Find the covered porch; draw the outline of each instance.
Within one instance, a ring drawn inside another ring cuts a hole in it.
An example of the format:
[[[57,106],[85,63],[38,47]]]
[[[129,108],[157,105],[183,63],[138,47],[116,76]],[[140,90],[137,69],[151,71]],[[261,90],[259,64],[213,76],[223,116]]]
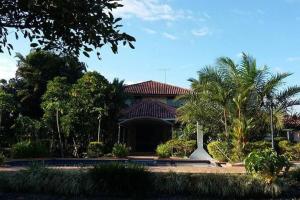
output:
[[[123,143],[130,147],[132,152],[155,152],[156,147],[160,144],[166,142],[172,138],[172,133],[175,123],[176,109],[161,102],[153,100],[143,100],[123,111],[122,117],[119,121],[118,140],[119,143]]]
[[[131,148],[132,152],[155,152],[156,147],[160,144],[166,142],[172,138],[172,133],[173,127],[175,120],[168,120],[156,118],[143,117],[141,118],[137,118],[125,120],[119,123],[120,132],[118,141],[125,144]]]

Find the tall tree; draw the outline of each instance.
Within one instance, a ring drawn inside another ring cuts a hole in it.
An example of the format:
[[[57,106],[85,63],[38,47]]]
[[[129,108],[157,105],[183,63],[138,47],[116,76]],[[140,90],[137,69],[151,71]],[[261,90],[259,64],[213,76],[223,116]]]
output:
[[[267,132],[266,123],[263,119],[273,122],[272,118],[275,119],[278,125],[283,124],[283,115],[287,112],[289,108],[300,103],[296,96],[300,91],[300,87],[295,86],[282,90],[283,80],[292,74],[284,73],[270,76],[267,66],[258,67],[255,59],[244,53],[241,62],[237,64],[231,59],[227,57],[222,57],[217,60],[216,66],[212,67],[206,67],[198,72],[198,80],[193,79],[192,82],[193,95],[187,95],[187,104],[179,109],[180,119],[186,121],[195,117],[204,120],[205,126],[214,126],[215,121],[208,118],[213,112],[207,108],[212,107],[222,109],[225,136],[227,131],[231,133],[233,141],[232,142],[235,149],[237,159],[242,159],[242,150],[249,139],[258,132],[263,136]],[[273,130],[273,125],[270,125],[270,129]],[[208,102],[206,105],[202,102]],[[215,118],[219,118],[217,114]],[[265,116],[271,116],[270,118]]]
[[[67,111],[67,107],[69,99],[69,91],[70,87],[67,82],[67,79],[64,77],[55,77],[53,81],[49,81],[46,92],[43,96],[43,100],[42,107],[45,112],[44,117],[47,120],[55,118],[56,127],[58,136],[60,149],[61,157],[64,157],[63,138],[63,136],[61,130],[60,121],[60,117],[63,113]]]
[[[2,134],[1,129],[2,131],[2,118],[4,113],[7,112],[8,112],[8,113],[13,111],[15,107],[14,103],[14,99],[12,95],[10,94],[9,94],[2,89],[0,89],[0,135]]]
[[[63,76],[67,78],[66,81],[71,84],[73,83],[82,76],[84,71],[86,71],[86,67],[84,63],[79,62],[77,58],[67,56],[63,57],[58,56],[52,53],[43,51],[35,51],[24,57],[20,54],[17,54],[18,62],[18,68],[16,74],[17,81],[19,82],[17,86],[18,94],[22,107],[21,114],[27,115],[34,118],[40,118],[42,115],[42,110],[40,106],[41,102],[41,96],[45,93],[48,81],[53,80],[53,78],[59,76]]]
[[[109,91],[109,82],[103,76],[96,72],[88,72],[82,76],[72,87],[70,93],[70,98],[68,114],[64,118],[64,127],[69,135],[75,138],[76,142],[79,142],[81,147],[85,152],[85,148],[92,139],[97,139],[93,136],[95,136],[97,132],[99,124],[99,110],[105,110],[106,106],[106,102]],[[101,116],[101,120],[104,118]]]
[[[68,0],[64,1],[60,0],[2,0],[0,8],[0,53],[6,48],[9,52],[14,49],[12,45],[9,41],[9,33],[14,32],[16,40],[20,35],[31,42],[31,47],[59,51],[63,53],[78,56],[81,50],[87,57],[93,49],[97,49],[97,55],[100,55],[99,49],[105,44],[109,44],[113,52],[117,52],[118,43],[123,42],[125,46],[128,43],[131,48],[133,48],[132,42],[136,40],[132,36],[120,31],[120,23],[121,18],[115,18],[111,12],[122,6],[118,0],[88,0],[72,1]]]

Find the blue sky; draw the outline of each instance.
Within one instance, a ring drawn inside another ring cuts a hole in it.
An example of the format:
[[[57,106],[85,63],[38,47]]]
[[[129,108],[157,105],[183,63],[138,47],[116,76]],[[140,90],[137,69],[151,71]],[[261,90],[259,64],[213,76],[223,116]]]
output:
[[[90,70],[96,70],[111,80],[115,77],[125,79],[126,83],[134,83],[149,80],[154,80],[164,82],[164,69],[167,69],[167,83],[173,84],[184,87],[189,87],[188,77],[196,77],[196,72],[205,65],[214,64],[217,57],[228,56],[238,61],[241,51],[246,52],[254,56],[260,65],[268,65],[274,73],[279,72],[293,72],[293,76],[287,80],[288,84],[300,84],[300,30],[300,0],[228,0],[224,1],[216,0],[123,0],[124,7],[116,11],[116,15],[123,17],[123,30],[137,38],[134,50],[124,47],[120,47],[119,54],[115,55],[106,47],[102,51],[102,60],[98,60],[95,55],[90,58],[80,57],[81,61],[86,62]],[[11,78],[14,74],[16,62],[14,58],[6,53],[0,56],[0,78]],[[21,40],[12,42],[15,46],[15,52],[20,52],[25,55],[30,51],[27,41]]]

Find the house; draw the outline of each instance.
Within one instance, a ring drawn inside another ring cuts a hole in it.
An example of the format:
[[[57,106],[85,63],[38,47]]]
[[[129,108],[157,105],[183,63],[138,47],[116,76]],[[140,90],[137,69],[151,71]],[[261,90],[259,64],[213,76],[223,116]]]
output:
[[[284,131],[286,131],[287,135],[287,139],[291,141],[298,142],[300,142],[300,117],[298,115],[295,115],[291,116],[285,116],[284,120],[284,124],[285,128]]]
[[[175,86],[154,81],[147,81],[139,83],[125,86],[125,92],[128,96],[128,99],[126,100],[127,108],[122,111],[119,121],[118,141],[126,144],[131,147],[132,151],[137,152],[154,152],[158,144],[162,143],[172,138],[172,130],[176,124],[176,108],[178,108],[183,102],[176,97],[189,93],[189,90]]]

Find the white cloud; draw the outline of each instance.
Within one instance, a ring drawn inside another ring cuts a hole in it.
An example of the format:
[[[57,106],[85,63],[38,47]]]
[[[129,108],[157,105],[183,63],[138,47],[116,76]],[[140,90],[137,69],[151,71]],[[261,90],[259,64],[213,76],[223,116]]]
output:
[[[17,69],[16,62],[11,56],[2,54],[1,56],[0,54],[0,79],[5,79],[7,80],[14,77]]]
[[[171,34],[164,32],[162,35],[166,38],[170,39],[171,40],[175,40],[179,39],[175,36]]]
[[[127,17],[131,17],[133,16],[141,19],[144,20],[150,21],[161,20],[173,21],[179,18],[187,18],[191,17],[191,13],[181,10],[174,10],[169,4],[165,3],[163,3],[159,0],[124,0],[120,3],[124,5],[123,7],[119,8],[115,11],[116,16]]]
[[[297,57],[291,57],[287,58],[287,61],[290,62],[295,62],[300,61],[300,56],[295,56]]]
[[[210,34],[210,32],[209,28],[205,27],[202,28],[197,30],[192,30],[192,34],[195,36],[199,37],[203,37],[209,34]]]
[[[147,33],[150,34],[156,34],[157,32],[155,30],[147,28],[142,29]]]

